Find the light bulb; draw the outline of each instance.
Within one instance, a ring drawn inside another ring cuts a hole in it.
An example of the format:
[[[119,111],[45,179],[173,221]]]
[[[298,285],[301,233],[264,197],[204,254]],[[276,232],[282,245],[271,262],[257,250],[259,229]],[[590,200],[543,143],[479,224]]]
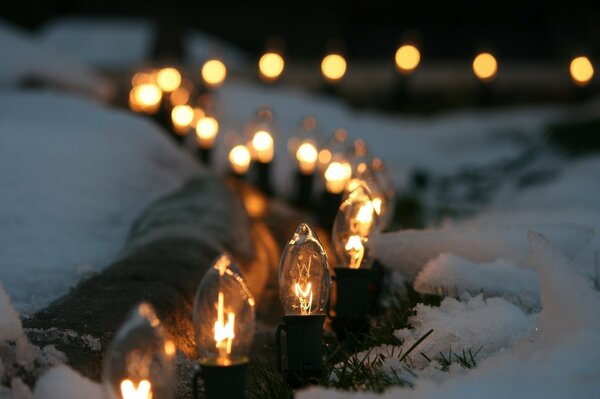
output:
[[[391,223],[394,217],[396,201],[396,188],[388,169],[384,163],[380,158],[374,158],[371,163],[372,169],[378,183],[386,199],[387,208],[380,221],[382,228],[388,227]],[[374,198],[374,204],[376,208],[376,198]]]
[[[379,182],[371,165],[364,162],[359,162],[353,172],[353,177],[348,182],[345,188],[346,193],[353,191],[359,186],[362,185],[367,188],[367,190],[371,196],[373,208],[379,219],[379,228],[387,227],[388,217],[389,219],[388,199]]]
[[[283,72],[285,65],[284,59],[280,54],[272,52],[268,52],[261,56],[259,63],[259,68],[260,74],[263,80],[270,82],[277,80]]]
[[[480,80],[484,82],[488,82],[492,81],[496,77],[498,66],[497,60],[492,54],[488,53],[480,53],[475,58],[472,65],[474,73]]]
[[[328,303],[331,280],[327,256],[315,232],[307,224],[301,223],[285,247],[280,261],[278,277],[280,296],[286,315],[301,315],[324,314]]]
[[[378,219],[372,199],[367,188],[361,183],[354,190],[347,194],[341,204],[333,225],[332,238],[336,254],[342,266],[354,269],[361,268],[369,268],[372,262],[367,245],[370,234],[378,227]]]
[[[170,93],[169,99],[172,106],[182,105],[186,104],[189,100],[190,96],[190,93],[188,89],[184,87],[180,87]]]
[[[150,304],[142,303],[133,309],[111,343],[104,359],[103,384],[107,398],[114,399],[170,399],[174,397],[174,390],[173,377],[174,373],[173,360],[175,349],[174,343],[166,338],[160,322]]]
[[[312,174],[315,168],[318,157],[318,152],[315,145],[310,142],[303,142],[298,148],[296,152],[296,156],[298,163],[300,171],[304,174]]]
[[[176,105],[171,112],[171,117],[173,126],[177,132],[182,134],[187,132],[189,127],[193,120],[194,116],[194,112],[193,108],[188,105]]]
[[[584,86],[588,84],[592,80],[594,73],[594,69],[592,64],[589,58],[585,56],[580,56],[575,58],[571,61],[569,70],[570,70],[571,77],[575,83],[579,86]]]
[[[177,69],[170,67],[168,68],[164,68],[159,71],[156,76],[156,83],[163,91],[167,92],[171,92],[175,90],[180,86],[181,82],[181,75]]]
[[[246,146],[242,144],[240,144],[233,147],[229,153],[228,157],[230,164],[231,168],[236,174],[240,175],[246,173],[249,168],[251,161],[251,157],[250,152]]]
[[[215,262],[203,278],[196,293],[193,314],[193,321],[196,337],[196,344],[201,364],[217,366],[230,366],[247,362],[250,348],[254,334],[255,304],[253,297],[232,258],[227,254],[223,254]]]
[[[346,60],[342,55],[338,54],[329,54],[324,57],[321,64],[321,70],[324,78],[328,81],[333,82],[337,82],[341,80],[344,76],[346,72],[347,66]]]
[[[342,192],[351,176],[352,171],[349,163],[344,161],[334,161],[330,162],[325,171],[324,175],[326,186],[327,191],[334,194],[338,194]]]
[[[219,131],[219,126],[218,122],[214,117],[208,116],[204,116],[199,119],[196,125],[196,133],[198,144],[203,148],[210,148],[213,144],[216,137]]]
[[[222,85],[225,80],[227,73],[227,69],[224,63],[217,59],[208,60],[202,67],[201,73],[203,80],[207,86],[212,87],[218,87]]]
[[[259,162],[264,163],[268,163],[273,159],[274,153],[274,141],[272,136],[269,131],[263,130],[257,130],[251,140],[252,147]]]
[[[130,104],[133,103],[137,109],[147,113],[154,113],[160,105],[162,97],[162,93],[159,87],[151,83],[145,83],[133,88],[130,94]]]
[[[411,73],[416,69],[419,64],[421,56],[420,55],[420,51],[414,45],[406,44],[399,47],[395,54],[395,61],[397,69],[402,73],[407,74]]]

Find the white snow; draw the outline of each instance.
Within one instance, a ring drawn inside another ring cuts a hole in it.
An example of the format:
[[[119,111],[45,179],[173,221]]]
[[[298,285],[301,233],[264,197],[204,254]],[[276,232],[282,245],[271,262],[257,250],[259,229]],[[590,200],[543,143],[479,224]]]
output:
[[[0,283],[0,321],[1,319],[0,328],[0,342],[15,341],[23,335],[23,331],[20,319],[3,287],[2,283]]]
[[[486,298],[495,297],[501,297],[520,307],[526,311],[540,311],[539,282],[537,275],[533,270],[519,266],[512,262],[501,259],[497,259],[491,262],[474,263],[449,253],[444,253],[428,262],[417,276],[414,283],[414,289],[418,292],[426,294],[451,295],[458,298],[466,293],[472,296],[482,293]]]
[[[400,397],[410,399],[484,397],[488,399],[515,397],[536,399],[573,398],[596,398],[600,387],[600,370],[596,362],[600,356],[600,336],[597,332],[600,327],[600,294],[591,288],[588,280],[572,272],[570,261],[555,248],[542,236],[536,233],[529,233],[529,240],[531,252],[527,263],[540,276],[542,309],[537,327],[531,335],[522,339],[511,348],[481,361],[477,368],[459,373],[449,373],[445,380],[429,379],[423,376],[416,380],[415,389],[392,388],[381,395],[360,392],[350,393],[318,388],[311,388],[295,395],[300,399],[325,398],[379,398],[384,399]]]
[[[100,399],[104,398],[102,386],[82,376],[67,366],[59,366],[52,369],[38,380],[33,393],[33,399],[79,399],[83,397],[87,399]]]
[[[0,231],[0,278],[17,307],[22,310],[33,311],[66,292],[77,280],[77,271],[83,263],[100,270],[115,259],[124,243],[132,222],[151,202],[181,186],[184,181],[200,171],[195,161],[179,150],[159,128],[141,117],[109,109],[69,96],[47,92],[36,93],[0,92],[0,151],[0,218],[3,227]]]
[[[382,234],[371,239],[371,248],[374,254],[384,265],[402,272],[404,276],[412,280],[419,273],[426,263],[443,253],[452,253],[473,262],[491,262],[498,258],[503,258],[522,265],[528,257],[527,231],[531,229],[542,233],[555,245],[571,257],[575,257],[581,249],[586,248],[596,234],[592,227],[569,224],[514,225],[510,226],[480,224],[474,225],[466,224],[435,229],[417,230],[404,230]]]
[[[0,19],[0,48],[2,52],[2,60],[0,64],[0,89],[6,86],[13,86],[27,79],[34,79],[66,89],[83,93],[95,98],[106,99],[112,95],[113,87],[108,81],[97,74],[84,63],[51,46],[41,43],[32,35]]]
[[[43,27],[39,33],[41,42],[58,48],[84,62],[95,67],[108,70],[117,69],[128,70],[148,62],[154,33],[154,26],[150,21],[141,19],[80,17],[72,17],[52,20]]]

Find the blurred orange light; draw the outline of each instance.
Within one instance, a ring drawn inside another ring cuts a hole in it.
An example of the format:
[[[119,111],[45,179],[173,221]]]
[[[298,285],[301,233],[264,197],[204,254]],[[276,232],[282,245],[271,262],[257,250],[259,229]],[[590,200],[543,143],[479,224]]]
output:
[[[492,54],[488,53],[481,53],[476,56],[473,62],[472,66],[474,73],[478,78],[484,82],[488,82],[492,81],[496,77],[498,66],[496,58]]]
[[[154,113],[160,105],[162,94],[161,90],[155,84],[142,84],[133,88],[130,94],[130,105],[134,111],[140,111],[148,113]]]
[[[341,193],[344,189],[347,183],[351,176],[352,170],[350,164],[346,162],[339,162],[335,161],[330,163],[326,170],[324,175],[326,182],[326,188],[328,192],[336,194]]]
[[[180,86],[181,82],[181,75],[177,69],[169,67],[170,68],[164,68],[159,71],[156,76],[156,82],[161,89],[166,92],[171,92],[175,90]]]
[[[258,130],[254,135],[251,142],[253,150],[255,151],[256,157],[261,163],[267,163],[271,161],[274,155],[274,142],[273,138],[269,132],[262,130]]]
[[[589,84],[593,77],[594,73],[594,69],[592,64],[589,58],[585,56],[580,56],[573,59],[570,64],[570,73],[573,80],[578,86],[584,86]]]
[[[318,157],[318,152],[315,146],[311,143],[306,142],[301,144],[296,152],[296,158],[297,158],[300,170],[304,174],[310,174],[314,171]]]
[[[215,59],[211,59],[206,62],[203,66],[201,72],[202,77],[206,85],[212,87],[218,87],[222,85],[225,80],[227,74],[227,70],[225,65],[222,61]]]
[[[196,125],[196,133],[199,145],[205,148],[210,148],[214,142],[219,130],[219,125],[217,120],[214,117],[206,116],[199,119]]]
[[[279,78],[283,71],[285,66],[284,58],[279,54],[272,52],[268,52],[261,57],[259,61],[259,69],[262,79],[268,81],[273,81]]]
[[[251,156],[248,148],[244,145],[237,145],[231,149],[228,156],[231,168],[234,172],[238,174],[242,174],[246,173],[249,168],[251,160]]]
[[[399,71],[403,73],[410,73],[414,71],[417,67],[419,65],[421,56],[419,50],[415,46],[411,45],[404,45],[399,47],[395,54],[395,60],[396,66]]]
[[[193,121],[194,115],[194,110],[188,105],[178,105],[173,108],[171,114],[172,122],[175,129],[178,133],[185,133]]]
[[[323,58],[321,65],[321,70],[323,75],[325,79],[331,82],[336,82],[342,79],[346,73],[347,65],[346,61],[342,55],[338,54],[329,54]]]

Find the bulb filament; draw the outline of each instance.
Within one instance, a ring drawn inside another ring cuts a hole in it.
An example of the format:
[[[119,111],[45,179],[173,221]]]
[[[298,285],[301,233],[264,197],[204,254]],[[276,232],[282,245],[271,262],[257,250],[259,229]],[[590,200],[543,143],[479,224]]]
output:
[[[307,315],[311,314],[312,310],[312,300],[313,296],[312,289],[312,285],[309,281],[306,285],[303,290],[299,283],[295,283],[294,289],[295,293],[299,300],[299,303],[302,315]]]
[[[229,363],[227,355],[231,354],[232,342],[235,337],[234,329],[235,319],[235,314],[230,311],[227,315],[227,321],[225,324],[224,300],[224,296],[222,292],[219,292],[218,297],[218,313],[217,320],[214,325],[214,338],[216,342],[216,346],[219,350],[219,357],[221,362],[227,364]]]
[[[353,269],[357,269],[360,267],[364,254],[364,247],[361,241],[361,237],[357,235],[353,235],[349,237],[349,238],[345,246],[345,250],[349,252],[350,257],[350,261],[349,268]]]
[[[120,386],[121,390],[121,395],[123,399],[152,399],[151,383],[147,380],[141,380],[136,388],[132,380],[127,379],[122,381]]]

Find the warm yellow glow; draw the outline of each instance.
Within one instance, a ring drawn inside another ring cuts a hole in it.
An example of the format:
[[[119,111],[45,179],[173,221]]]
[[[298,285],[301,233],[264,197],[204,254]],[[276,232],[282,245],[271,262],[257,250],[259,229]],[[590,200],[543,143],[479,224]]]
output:
[[[142,84],[132,89],[130,96],[130,104],[133,105],[131,109],[136,109],[144,112],[151,113],[155,112],[160,105],[162,97],[162,92],[158,86],[148,83],[150,84]]]
[[[492,54],[488,53],[481,53],[475,57],[472,67],[475,75],[481,80],[485,82],[491,81],[496,77],[498,67],[496,58]]]
[[[306,142],[301,145],[296,152],[296,157],[298,161],[300,171],[304,174],[310,174],[314,172],[315,167],[318,156],[318,152],[314,145],[311,143]]]
[[[348,163],[344,162],[331,162],[328,166],[326,170],[324,175],[326,182],[326,188],[328,192],[336,194],[341,193],[344,189],[351,175],[351,167]]]
[[[274,141],[270,133],[264,130],[259,130],[253,136],[251,144],[257,158],[259,162],[266,163],[270,162],[273,158],[274,152]]]
[[[590,82],[593,77],[594,73],[594,69],[592,64],[588,57],[584,56],[580,56],[573,59],[570,64],[570,73],[573,80],[577,85],[581,86],[585,86]]]
[[[356,221],[361,224],[369,226],[369,229],[373,219],[373,213],[374,209],[372,201],[367,201],[366,203],[361,206],[358,213],[357,212]]]
[[[372,201],[373,209],[374,209],[376,214],[379,215],[380,215],[381,211],[382,199],[378,197],[374,197]]]
[[[181,82],[181,75],[177,69],[173,68],[163,68],[157,73],[156,78],[156,82],[161,89],[166,92],[171,92],[175,90],[180,86]]]
[[[299,306],[301,310],[301,315],[310,315],[312,312],[312,302],[313,300],[312,285],[309,281],[303,289],[300,284],[301,283],[296,282],[294,286],[295,295],[298,297],[299,302]]]
[[[199,145],[204,148],[208,148],[212,146],[217,135],[219,130],[219,126],[218,122],[214,117],[206,116],[199,119],[196,125],[196,132],[197,138]]]
[[[201,72],[202,77],[206,85],[213,87],[218,87],[222,85],[225,79],[227,74],[227,70],[225,65],[221,60],[213,59],[206,62],[203,66]]]
[[[351,178],[347,183],[345,187],[345,189],[347,192],[351,192],[353,191],[361,184],[361,180],[357,178]]]
[[[251,156],[248,148],[244,145],[237,145],[231,149],[228,156],[231,168],[234,172],[238,174],[242,174],[246,173],[249,168],[251,160]]]
[[[285,63],[283,57],[279,54],[272,52],[268,52],[261,57],[259,61],[259,69],[262,79],[269,81],[273,81],[280,77],[285,67]]]
[[[217,313],[217,319],[214,325],[214,337],[216,344],[216,348],[219,349],[219,357],[217,360],[217,364],[226,365],[230,363],[230,360],[227,355],[231,354],[232,344],[235,337],[234,329],[235,321],[235,314],[231,312],[227,312],[227,321],[225,321],[224,296],[222,292],[219,292],[218,296]]]
[[[364,247],[361,240],[360,236],[356,235],[353,235],[349,237],[347,242],[345,246],[345,250],[349,253],[350,257],[350,261],[349,268],[353,269],[357,269],[360,267],[364,254]]]
[[[411,45],[404,45],[399,47],[395,55],[395,62],[398,70],[404,73],[410,73],[416,69],[420,62],[420,52],[415,46]]]
[[[152,73],[140,72],[133,75],[132,80],[132,87],[134,87],[138,86],[142,84],[154,83],[155,81],[154,76]]]
[[[346,72],[347,66],[346,60],[339,54],[329,54],[323,58],[321,65],[321,70],[324,77],[331,82],[335,82],[341,80],[344,76]]]
[[[324,165],[328,164],[331,160],[332,156],[331,151],[327,149],[321,149],[323,150],[319,151],[318,158],[320,164]]]
[[[136,388],[132,380],[127,379],[122,381],[120,387],[121,391],[121,395],[123,399],[152,399],[152,395],[151,384],[148,380],[141,380]]]
[[[194,116],[194,111],[191,106],[185,105],[178,105],[173,108],[171,113],[171,117],[173,125],[175,129],[178,133],[186,133],[193,120]]]
[[[185,88],[183,87],[179,87],[171,93],[170,94],[169,98],[172,106],[182,105],[187,103],[189,101],[190,95],[189,91]]]
[[[164,349],[166,354],[169,356],[175,355],[176,349],[174,342],[170,340],[167,340],[164,345]]]

